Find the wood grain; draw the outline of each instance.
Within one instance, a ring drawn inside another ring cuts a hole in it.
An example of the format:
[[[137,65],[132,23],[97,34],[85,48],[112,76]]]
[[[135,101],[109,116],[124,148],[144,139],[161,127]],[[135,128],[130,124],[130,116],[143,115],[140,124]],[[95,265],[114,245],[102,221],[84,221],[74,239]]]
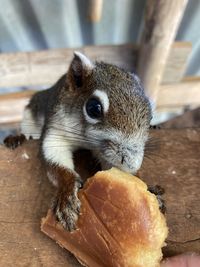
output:
[[[156,0],[148,0],[147,2],[145,18],[143,35],[142,37],[138,63],[138,72],[147,91],[149,96],[156,102],[158,94],[162,80],[166,80],[163,77],[165,67],[169,58],[171,46],[173,42],[186,6],[188,0],[175,0],[177,1],[163,0],[158,1]]]
[[[40,232],[40,220],[45,215],[47,210],[50,205],[53,193],[53,189],[48,182],[45,172],[39,160],[37,160],[38,148],[34,142],[30,142],[30,143],[14,151],[9,150],[1,146],[0,149],[0,175],[1,173],[0,185],[0,266],[12,267],[31,266],[42,266],[49,267],[53,266],[64,267],[76,267],[80,266],[70,254],[60,248]]]
[[[194,251],[200,253],[200,191],[199,187],[200,171],[199,163],[200,153],[200,149],[199,145],[200,141],[200,128],[189,128],[185,129],[167,129],[154,131],[153,134],[154,139],[159,143],[159,147],[156,151],[156,155],[152,156],[152,160],[145,160],[140,175],[149,184],[158,184],[165,189],[164,199],[167,207],[167,220],[169,228],[168,245],[164,250],[166,255],[174,255],[178,253],[182,253],[188,251]]]
[[[0,151],[0,234],[1,238],[0,243],[0,266],[5,266],[10,267],[17,266],[42,266],[49,267],[53,266],[60,267],[78,267],[80,266],[72,256],[40,232],[40,224],[41,218],[45,216],[51,201],[54,190],[48,181],[42,164],[38,157],[38,147],[35,141],[30,141],[13,151],[1,146]],[[167,210],[167,221],[170,231],[168,241],[168,245],[165,249],[165,255],[173,255],[182,252],[192,251],[200,253],[200,208],[199,189],[200,169],[199,165],[200,151],[199,143],[200,141],[200,129],[154,130],[151,134],[160,144],[151,160],[146,159],[140,172],[140,176],[150,185],[160,184],[165,190],[164,198],[166,202]],[[92,160],[86,153],[78,158],[79,168],[85,171],[85,175],[89,174],[89,170],[84,166],[92,166]]]
[[[179,83],[167,84],[161,85],[159,91],[158,90],[157,104],[157,108],[162,107],[178,107],[190,105],[200,105],[200,78],[189,79],[185,78],[187,79],[183,79],[183,81]]]
[[[30,90],[26,90],[28,91],[16,92],[17,93],[4,94],[0,95],[0,123],[2,124],[13,123],[18,122],[22,120],[23,112],[23,111],[25,107],[28,103],[30,98],[33,94],[33,93],[37,91]]]
[[[0,87],[31,86],[29,87],[38,86],[46,86],[53,85],[59,77],[66,72],[72,59],[74,49],[84,53],[93,60],[102,60],[119,66],[133,72],[135,69],[136,61],[138,50],[138,46],[131,44],[126,44],[124,45],[91,46],[79,48],[56,49],[33,52],[24,52],[4,54],[0,54]],[[191,49],[191,44],[184,42],[178,42],[173,45],[170,54],[169,61],[166,67],[164,82],[178,82],[182,76],[183,69]]]
[[[192,50],[192,48],[191,43],[187,42],[181,43],[183,42],[174,42],[170,49],[169,56],[167,60],[163,75],[161,82],[163,84],[174,83],[179,82],[183,79],[186,69],[189,56]]]
[[[24,52],[5,54],[0,54],[0,87],[23,86],[50,85],[56,82],[57,79],[66,72],[72,59],[73,55],[73,51],[77,50],[85,54],[93,59],[102,60],[119,65],[119,66],[133,70],[135,59],[136,52],[137,50],[135,45],[130,45],[126,45],[110,46],[91,46],[78,48],[56,49],[33,52]]]

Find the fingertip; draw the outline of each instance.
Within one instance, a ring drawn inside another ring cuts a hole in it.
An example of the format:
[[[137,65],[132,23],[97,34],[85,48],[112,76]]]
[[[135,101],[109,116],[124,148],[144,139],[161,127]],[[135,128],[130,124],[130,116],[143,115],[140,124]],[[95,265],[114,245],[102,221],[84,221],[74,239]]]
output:
[[[189,254],[174,256],[176,257],[167,258],[162,262],[160,267],[200,267],[200,256],[195,253],[187,253]]]

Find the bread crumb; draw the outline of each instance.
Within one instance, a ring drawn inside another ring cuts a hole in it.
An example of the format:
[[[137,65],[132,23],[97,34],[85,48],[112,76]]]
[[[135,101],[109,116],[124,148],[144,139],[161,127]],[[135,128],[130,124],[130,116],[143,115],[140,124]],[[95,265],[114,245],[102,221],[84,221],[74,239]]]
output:
[[[27,160],[31,158],[29,156],[25,151],[22,155],[22,158]]]

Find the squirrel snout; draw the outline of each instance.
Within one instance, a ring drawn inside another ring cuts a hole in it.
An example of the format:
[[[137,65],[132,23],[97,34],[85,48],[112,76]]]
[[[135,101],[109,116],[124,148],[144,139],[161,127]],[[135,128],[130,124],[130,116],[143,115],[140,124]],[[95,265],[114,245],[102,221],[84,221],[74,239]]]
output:
[[[139,151],[135,145],[132,146],[127,144],[128,143],[122,144],[116,143],[111,140],[104,140],[103,144],[103,148],[106,149],[111,150],[121,157],[121,162],[124,162],[126,158],[126,157],[130,157],[139,153]]]
[[[118,168],[131,173],[135,173],[138,169],[140,166],[143,159],[143,155],[142,150],[138,149],[136,145],[131,146],[127,144],[128,143],[122,144],[116,143],[111,140],[104,140],[103,144],[102,149],[103,158],[106,159],[107,162],[113,166],[118,167]]]

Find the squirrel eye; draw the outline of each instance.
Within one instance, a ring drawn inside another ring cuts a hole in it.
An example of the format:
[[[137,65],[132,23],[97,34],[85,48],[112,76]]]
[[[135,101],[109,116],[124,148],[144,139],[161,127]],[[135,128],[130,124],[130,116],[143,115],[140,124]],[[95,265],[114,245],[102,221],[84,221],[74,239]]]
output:
[[[86,109],[86,111],[89,117],[93,119],[99,119],[103,114],[103,110],[101,102],[97,99],[96,98],[92,98],[88,100],[85,107]]]

